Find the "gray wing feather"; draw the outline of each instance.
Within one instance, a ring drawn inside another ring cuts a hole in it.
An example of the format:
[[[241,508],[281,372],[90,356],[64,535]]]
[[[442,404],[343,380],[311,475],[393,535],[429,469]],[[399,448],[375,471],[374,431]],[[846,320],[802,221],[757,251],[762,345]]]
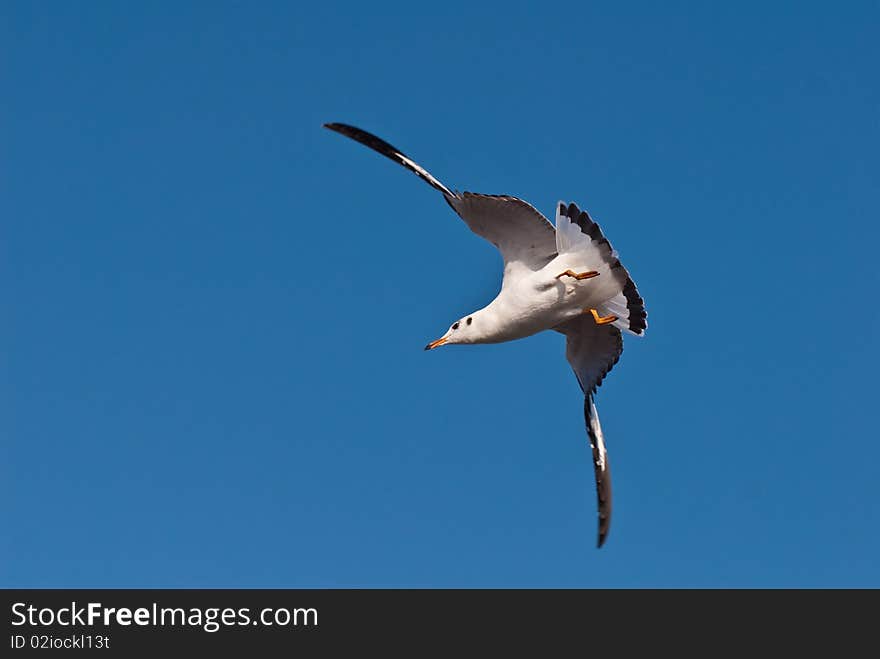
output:
[[[585,395],[584,406],[585,421],[592,452],[597,493],[598,515],[598,547],[603,545],[610,529],[612,505],[611,472],[603,433],[594,399],[597,388],[619,359],[623,349],[622,335],[619,329],[611,325],[597,325],[592,317],[584,315],[561,325],[556,329],[566,335],[566,356]]]
[[[417,163],[391,144],[368,132],[350,125],[338,123],[327,123],[325,127],[361,143],[413,172],[432,187],[442,193],[447,202],[464,221],[472,231],[497,247],[501,253],[505,263],[505,277],[524,268],[533,271],[540,269],[556,256],[555,229],[548,219],[527,202],[512,196],[454,192]]]

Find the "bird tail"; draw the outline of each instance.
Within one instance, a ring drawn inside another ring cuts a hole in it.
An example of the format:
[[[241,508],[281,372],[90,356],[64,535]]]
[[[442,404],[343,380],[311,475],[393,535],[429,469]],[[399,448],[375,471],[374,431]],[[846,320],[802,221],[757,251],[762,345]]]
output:
[[[642,335],[647,327],[647,315],[643,300],[629,274],[620,261],[617,254],[603,234],[599,226],[586,211],[582,211],[574,204],[558,202],[556,217],[556,232],[557,250],[559,254],[575,254],[578,266],[599,272],[601,276],[595,280],[591,280],[591,287],[601,287],[601,291],[607,301],[598,310],[604,315],[618,316],[614,325],[633,334]]]

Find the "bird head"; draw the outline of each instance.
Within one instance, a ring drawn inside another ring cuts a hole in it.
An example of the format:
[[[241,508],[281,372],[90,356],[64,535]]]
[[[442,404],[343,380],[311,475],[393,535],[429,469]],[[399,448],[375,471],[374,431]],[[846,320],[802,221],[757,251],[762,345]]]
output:
[[[438,339],[426,345],[425,350],[431,350],[442,345],[452,344],[475,343],[479,341],[480,335],[478,327],[478,322],[475,320],[476,314],[474,314],[455,321],[444,335]]]

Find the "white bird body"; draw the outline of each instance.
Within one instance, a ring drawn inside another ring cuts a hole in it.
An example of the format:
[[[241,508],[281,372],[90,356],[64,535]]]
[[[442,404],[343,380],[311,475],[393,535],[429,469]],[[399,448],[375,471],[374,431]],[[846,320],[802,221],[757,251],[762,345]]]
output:
[[[560,254],[541,270],[519,277],[503,288],[488,305],[470,315],[474,320],[474,328],[481,331],[470,340],[458,341],[462,343],[498,343],[524,338],[556,327],[583,314],[590,308],[601,309],[609,298],[613,298],[620,290],[610,278],[601,278],[601,268],[608,267],[591,261],[588,254],[574,252]],[[576,272],[600,271],[599,277],[579,281],[570,277],[558,277],[559,274],[568,270]]]
[[[472,231],[497,246],[505,263],[500,293],[489,304],[452,324],[444,336],[428,344],[426,350],[447,344],[498,343],[521,339],[549,329],[566,335],[566,356],[584,393],[584,416],[592,450],[599,511],[598,546],[602,546],[611,525],[611,482],[605,442],[594,399],[596,390],[621,355],[623,347],[621,331],[642,335],[647,326],[644,304],[635,285],[597,224],[574,204],[557,203],[555,227],[531,205],[513,196],[454,192],[402,152],[376,136],[347,124],[325,124],[326,127],[361,143],[405,167],[435,188]]]

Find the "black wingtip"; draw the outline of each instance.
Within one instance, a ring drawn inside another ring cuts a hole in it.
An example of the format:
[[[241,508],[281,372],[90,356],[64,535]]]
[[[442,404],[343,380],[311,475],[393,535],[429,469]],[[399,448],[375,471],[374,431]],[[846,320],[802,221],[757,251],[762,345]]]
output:
[[[594,405],[592,394],[586,394],[584,402],[584,413],[587,431],[592,451],[598,508],[598,527],[597,548],[601,548],[605,542],[611,527],[612,505],[612,493],[610,467],[607,451],[604,446],[604,439],[598,417],[598,413],[593,414]]]
[[[599,518],[598,521],[598,526],[597,549],[601,549],[605,543],[608,537],[610,529],[610,507],[604,510],[600,510],[604,507],[600,504]]]
[[[321,125],[325,128],[360,142],[375,149],[372,142],[387,144],[382,140],[364,130],[348,124],[337,122],[328,122]],[[395,148],[388,145],[391,149]]]
[[[411,169],[401,161],[402,152],[388,142],[369,132],[352,125],[338,122],[323,123],[323,127],[354,140]]]
[[[332,122],[323,124],[324,127],[338,133],[362,144],[397,163],[410,171],[434,188],[445,195],[454,196],[453,192],[419,165],[414,162],[401,151],[389,143],[375,135],[364,130],[348,124]]]

